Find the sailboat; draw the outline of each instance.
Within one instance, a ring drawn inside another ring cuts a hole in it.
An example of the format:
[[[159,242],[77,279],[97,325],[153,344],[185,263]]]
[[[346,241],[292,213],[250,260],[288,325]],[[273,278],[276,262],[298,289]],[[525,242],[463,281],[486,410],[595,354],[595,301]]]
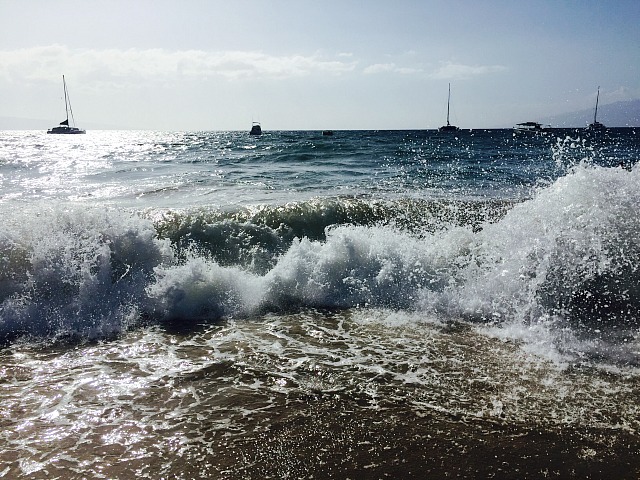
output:
[[[459,130],[458,126],[451,125],[449,120],[450,112],[450,82],[449,85],[449,89],[447,107],[447,123],[445,126],[441,126],[439,129],[440,132],[454,132]]]
[[[597,121],[598,99],[599,101],[599,87],[598,88],[596,102],[593,123],[589,124],[587,128],[588,130],[595,131],[601,131],[606,130],[607,127],[603,124]]]
[[[47,131],[48,134],[84,134],[87,132],[79,128],[75,127],[75,122],[67,89],[64,74],[63,77],[63,84],[65,100],[66,119],[57,126],[52,128]],[[69,126],[69,113],[71,116],[73,126]]]

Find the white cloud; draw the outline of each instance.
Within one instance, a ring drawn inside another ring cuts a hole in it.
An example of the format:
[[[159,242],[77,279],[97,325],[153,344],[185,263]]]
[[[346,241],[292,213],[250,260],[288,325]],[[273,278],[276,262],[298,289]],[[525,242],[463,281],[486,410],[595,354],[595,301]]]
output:
[[[60,74],[65,73],[79,82],[89,78],[94,82],[117,84],[135,83],[152,81],[165,82],[180,79],[224,78],[229,80],[301,77],[314,74],[339,75],[355,71],[358,62],[351,53],[340,52],[334,56],[320,53],[309,55],[273,55],[258,51],[218,51],[150,49],[75,49],[60,45],[51,45],[0,52],[0,79],[19,82],[30,81],[58,81]],[[506,67],[498,65],[468,65],[446,62],[428,76],[435,79],[465,79],[505,71]],[[393,62],[372,64],[363,69],[362,73],[369,75],[389,73],[407,75],[424,72],[421,68],[405,67]]]
[[[393,63],[381,63],[377,64],[374,64],[364,68],[363,73],[366,74],[392,73],[407,74],[411,74],[418,73],[422,70],[419,69],[406,67],[400,67]]]
[[[103,78],[141,80],[165,80],[172,77],[200,78],[217,76],[230,79],[247,78],[279,78],[298,77],[316,73],[338,75],[354,70],[355,62],[338,60],[317,55],[273,55],[252,51],[238,51],[216,52],[198,50],[132,49],[123,50],[111,49],[98,50],[90,49],[71,49],[65,46],[53,45],[9,51],[0,51],[0,77],[9,80],[45,80],[57,79],[61,73],[73,74],[78,77],[99,75]]]
[[[489,74],[502,72],[507,70],[506,67],[499,65],[465,65],[448,62],[441,66],[434,72],[430,76],[435,79],[453,79],[460,80]]]
[[[367,67],[363,71],[363,73],[368,74],[374,74],[388,72],[392,71],[396,68],[394,63],[387,63],[385,64],[374,64]]]

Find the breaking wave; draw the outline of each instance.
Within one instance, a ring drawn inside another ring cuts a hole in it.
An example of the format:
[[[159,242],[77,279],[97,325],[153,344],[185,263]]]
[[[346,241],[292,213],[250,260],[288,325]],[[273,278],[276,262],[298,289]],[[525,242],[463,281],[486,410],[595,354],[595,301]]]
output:
[[[5,226],[0,235],[0,336],[5,344],[19,339],[106,338],[144,323],[186,324],[214,322],[226,317],[248,317],[268,311],[288,311],[303,308],[386,308],[415,311],[442,321],[472,321],[501,335],[531,343],[543,338],[564,354],[635,363],[640,299],[640,218],[640,169],[607,168],[579,163],[552,184],[540,188],[531,199],[513,204],[502,202],[442,202],[405,198],[381,201],[351,197],[315,200],[278,206],[258,206],[241,210],[153,211],[138,213],[64,205],[32,207],[30,212],[4,212]]]

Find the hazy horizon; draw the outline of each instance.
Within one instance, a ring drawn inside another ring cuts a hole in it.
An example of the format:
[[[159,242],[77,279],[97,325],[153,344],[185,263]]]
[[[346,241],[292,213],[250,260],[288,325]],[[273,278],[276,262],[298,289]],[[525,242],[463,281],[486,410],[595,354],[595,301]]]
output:
[[[283,1],[272,4],[244,1],[126,2],[34,1],[29,3],[0,0],[0,118],[39,119],[53,126],[63,119],[62,74],[66,77],[78,126],[105,125],[109,128],[156,130],[247,130],[255,119],[267,130],[368,129],[434,129],[446,122],[447,85],[451,82],[451,122],[463,128],[491,128],[593,108],[597,89],[600,85],[600,106],[640,98],[640,66],[634,46],[640,45],[640,2],[497,2],[482,4],[469,1],[395,2],[368,1],[366,10],[359,3],[328,1],[322,3]]]

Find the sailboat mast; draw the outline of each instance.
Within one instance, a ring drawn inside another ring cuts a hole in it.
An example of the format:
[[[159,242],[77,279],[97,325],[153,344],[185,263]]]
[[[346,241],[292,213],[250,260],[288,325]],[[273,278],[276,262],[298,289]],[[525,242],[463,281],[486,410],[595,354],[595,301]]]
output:
[[[66,83],[64,75],[63,76],[63,85],[65,101],[66,119],[67,124],[68,126],[69,112],[68,101],[67,92]]]
[[[597,113],[598,106],[599,94],[599,87],[598,85],[597,96],[595,109],[594,116],[594,123],[596,123]]]
[[[450,124],[449,118],[450,110],[450,84],[449,82],[448,90],[448,94],[447,113],[447,126],[451,125]]]

